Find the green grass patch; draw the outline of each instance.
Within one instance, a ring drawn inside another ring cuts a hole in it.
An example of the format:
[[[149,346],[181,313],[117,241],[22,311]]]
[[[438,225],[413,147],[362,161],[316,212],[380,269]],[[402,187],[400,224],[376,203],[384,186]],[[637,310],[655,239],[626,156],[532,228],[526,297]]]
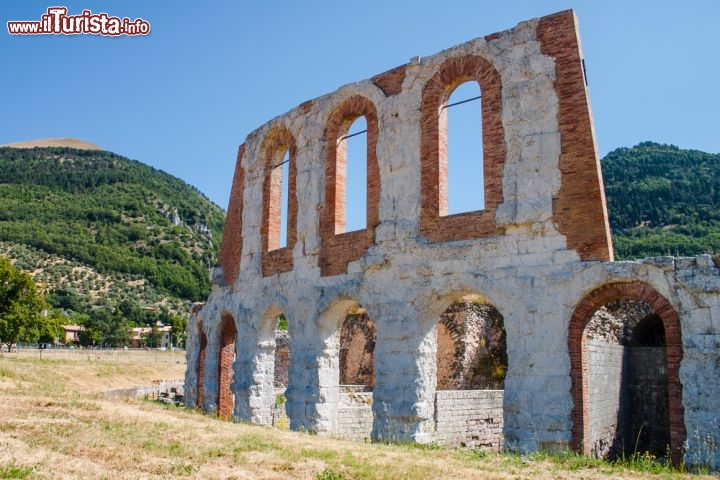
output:
[[[21,479],[26,478],[33,473],[33,467],[21,466],[17,465],[13,462],[8,465],[0,466],[0,478],[5,479]]]

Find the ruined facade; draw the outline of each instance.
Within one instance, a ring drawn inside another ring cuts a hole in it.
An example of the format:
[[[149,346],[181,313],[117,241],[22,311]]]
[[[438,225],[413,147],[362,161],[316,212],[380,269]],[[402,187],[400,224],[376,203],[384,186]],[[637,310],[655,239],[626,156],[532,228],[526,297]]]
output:
[[[275,331],[280,313],[289,320],[290,364],[284,405],[291,428],[331,435],[373,439],[507,447],[521,450],[572,449],[603,455],[597,446],[613,443],[624,417],[618,414],[620,394],[603,413],[592,383],[623,356],[605,354],[588,339],[586,326],[597,310],[617,299],[631,299],[646,304],[659,319],[664,337],[659,366],[666,378],[666,445],[675,460],[718,462],[718,451],[706,452],[708,441],[720,444],[718,405],[720,394],[720,270],[711,255],[614,263],[603,189],[575,15],[569,11],[521,23],[512,29],[473,40],[306,102],[251,132],[239,150],[219,263],[213,272],[213,290],[206,304],[193,312],[189,324],[186,405],[264,425],[273,424]],[[479,304],[491,305],[502,318],[507,365],[497,389],[444,390],[438,387],[438,331],[449,327],[438,319],[452,304],[470,296]],[[447,100],[455,88],[466,81],[478,82],[481,93],[483,175],[476,179],[484,192],[484,209],[447,216]],[[367,215],[365,228],[345,232],[347,164],[344,143],[350,124],[361,116],[366,122]],[[348,403],[341,385],[341,353],[365,359],[366,340],[360,347],[344,346],[340,335],[347,317],[361,308],[374,325],[373,367],[354,377],[373,380]],[[281,168],[287,168],[287,234],[281,239]],[[613,375],[626,378],[616,365]]]

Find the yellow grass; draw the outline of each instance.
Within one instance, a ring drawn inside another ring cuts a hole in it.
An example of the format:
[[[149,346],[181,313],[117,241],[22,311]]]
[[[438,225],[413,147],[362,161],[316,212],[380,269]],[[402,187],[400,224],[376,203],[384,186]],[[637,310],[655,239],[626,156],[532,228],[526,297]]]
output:
[[[490,454],[441,448],[362,444],[239,423],[226,422],[188,410],[139,399],[110,398],[103,395],[103,390],[151,384],[155,380],[183,378],[185,356],[179,352],[45,352],[41,361],[37,350],[19,354],[6,354],[0,360],[0,478],[75,479],[154,479],[177,478],[230,479],[427,479],[532,479],[684,478],[682,474],[666,473],[661,476],[631,470],[576,456]]]

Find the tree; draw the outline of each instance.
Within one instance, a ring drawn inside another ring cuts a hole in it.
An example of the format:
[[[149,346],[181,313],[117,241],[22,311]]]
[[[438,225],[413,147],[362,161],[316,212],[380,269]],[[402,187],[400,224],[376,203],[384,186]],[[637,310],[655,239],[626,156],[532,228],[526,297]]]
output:
[[[129,343],[130,333],[130,327],[127,320],[123,318],[122,314],[118,309],[113,310],[106,308],[99,308],[92,311],[89,319],[85,326],[86,328],[86,334],[81,338],[82,344],[91,344],[114,347],[120,347]]]
[[[68,324],[68,318],[63,315],[61,310],[55,309],[50,311],[48,315],[44,317],[40,327],[39,341],[45,343],[65,342],[65,330],[63,326]]]
[[[186,337],[187,319],[185,316],[176,315],[172,315],[169,319],[169,323],[172,328],[172,332],[171,334],[173,339],[172,344],[179,348],[183,348],[185,344]]]
[[[44,303],[42,299],[37,292],[35,284],[30,275],[17,269],[5,258],[0,258],[0,342],[10,345],[19,341],[33,342],[38,340],[43,331],[43,321],[41,315]]]

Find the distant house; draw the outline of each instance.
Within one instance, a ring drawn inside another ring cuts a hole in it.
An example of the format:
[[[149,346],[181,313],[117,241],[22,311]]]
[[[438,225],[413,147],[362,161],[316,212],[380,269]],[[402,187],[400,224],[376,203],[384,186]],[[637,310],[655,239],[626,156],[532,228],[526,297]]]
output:
[[[71,343],[69,342],[79,343],[79,336],[80,332],[84,331],[85,327],[81,325],[64,325],[63,327],[65,335],[64,343]]]
[[[151,347],[169,348],[171,345],[171,338],[172,326],[156,326],[155,331],[159,338],[156,339],[156,343],[149,340],[153,332],[153,328],[149,327],[137,327],[131,328],[130,337],[130,346],[133,348],[138,348],[146,346]]]

